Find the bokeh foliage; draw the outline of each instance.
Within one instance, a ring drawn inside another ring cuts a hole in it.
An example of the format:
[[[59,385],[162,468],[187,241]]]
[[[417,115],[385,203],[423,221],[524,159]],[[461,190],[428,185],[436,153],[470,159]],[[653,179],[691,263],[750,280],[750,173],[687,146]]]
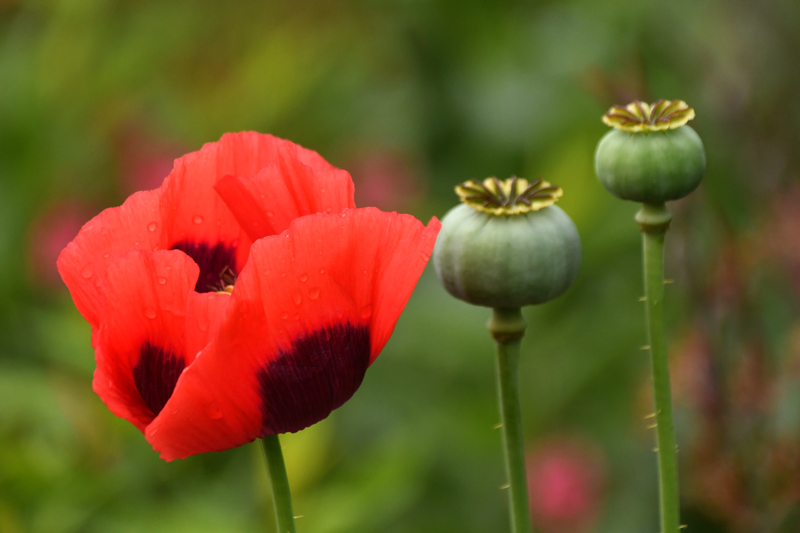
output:
[[[686,523],[697,533],[797,531],[800,524],[800,325],[798,321],[800,193],[800,7],[795,0],[679,0],[464,1],[372,0],[271,2],[188,0],[1,0],[0,5],[0,532],[250,532],[272,527],[269,491],[256,445],[167,464],[159,460],[133,426],[112,416],[90,389],[94,365],[88,330],[47,261],[47,219],[66,209],[89,216],[121,202],[169,160],[231,131],[250,129],[276,134],[314,149],[355,176],[358,204],[410,211],[422,219],[443,215],[456,200],[451,187],[462,180],[492,175],[542,177],[565,189],[560,205],[573,217],[581,234],[585,259],[576,285],[558,301],[525,311],[530,327],[522,349],[523,410],[530,446],[566,436],[592,444],[604,459],[606,474],[599,516],[590,531],[630,533],[658,530],[652,433],[646,430],[648,367],[641,305],[639,234],[632,220],[636,207],[608,196],[593,176],[593,149],[606,128],[598,119],[610,104],[661,98],[682,98],[698,111],[693,126],[705,141],[709,164],[705,182],[692,197],[673,206],[675,221],[668,238],[669,305]],[[487,532],[506,528],[501,449],[497,421],[491,341],[483,326],[489,312],[449,298],[428,268],[388,344],[352,400],[323,423],[284,440],[300,531],[319,533]]]

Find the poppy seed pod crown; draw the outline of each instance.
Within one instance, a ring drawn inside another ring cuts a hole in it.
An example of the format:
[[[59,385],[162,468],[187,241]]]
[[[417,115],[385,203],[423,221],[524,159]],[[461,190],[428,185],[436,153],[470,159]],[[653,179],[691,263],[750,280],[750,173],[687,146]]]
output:
[[[705,171],[706,159],[703,144],[699,135],[686,123],[695,117],[695,113],[684,101],[672,101],[660,100],[652,104],[636,101],[624,107],[615,105],[603,117],[603,122],[614,128],[601,139],[595,154],[596,173],[603,186],[614,195],[622,199],[654,204],[685,197],[698,187]]]
[[[562,294],[571,284],[577,275],[581,258],[580,242],[577,230],[570,217],[554,204],[562,194],[561,189],[541,180],[530,181],[516,177],[503,181],[491,177],[481,182],[471,179],[455,188],[463,203],[449,211],[442,220],[442,228],[434,248],[433,259],[438,278],[453,296],[473,304],[492,307],[516,307],[546,302]]]

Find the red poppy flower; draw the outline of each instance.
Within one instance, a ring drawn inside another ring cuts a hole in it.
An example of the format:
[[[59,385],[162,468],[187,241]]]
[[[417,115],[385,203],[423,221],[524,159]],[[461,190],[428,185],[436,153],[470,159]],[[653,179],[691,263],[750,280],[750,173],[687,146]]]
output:
[[[179,160],[160,189],[134,194],[121,207],[107,210],[88,223],[59,257],[59,269],[80,311],[92,325],[97,364],[93,387],[113,412],[135,424],[166,460],[240,445],[267,434],[299,430],[322,419],[352,396],[369,366],[385,344],[432,250],[439,224],[434,218],[427,228],[411,216],[353,207],[353,186],[348,173],[332,167],[317,154],[272,136],[246,133],[226,136]]]

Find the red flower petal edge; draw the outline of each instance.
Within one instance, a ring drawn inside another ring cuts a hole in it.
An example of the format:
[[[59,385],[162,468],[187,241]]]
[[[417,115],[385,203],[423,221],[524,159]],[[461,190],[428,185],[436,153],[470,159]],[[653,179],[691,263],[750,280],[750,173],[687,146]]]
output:
[[[216,336],[183,374],[160,416],[147,427],[146,438],[165,460],[234,447],[268,434],[297,431],[323,419],[349,399],[359,386],[367,368],[385,345],[430,255],[441,224],[434,217],[427,227],[411,216],[366,209],[347,210],[339,215],[320,214],[296,219],[286,233],[258,240],[252,247],[249,262],[242,271]]]
[[[134,250],[107,267],[104,311],[96,349],[96,367],[93,388],[114,414],[130,421],[143,432],[148,424],[159,414],[170,397],[183,369],[192,363],[195,355],[186,352],[186,315],[187,299],[196,281],[199,269],[186,255],[175,251],[146,252],[141,250]]]

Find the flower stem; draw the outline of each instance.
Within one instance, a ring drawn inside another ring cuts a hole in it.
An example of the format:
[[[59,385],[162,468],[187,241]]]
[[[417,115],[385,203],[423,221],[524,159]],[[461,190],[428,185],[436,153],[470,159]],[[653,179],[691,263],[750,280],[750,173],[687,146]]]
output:
[[[497,342],[498,392],[505,453],[505,463],[509,494],[511,529],[512,533],[531,533],[531,523],[526,476],[522,423],[519,396],[519,360],[520,344],[526,327],[526,323],[519,308],[494,308],[492,318],[487,327]]]
[[[290,489],[281,447],[278,435],[268,435],[260,440],[267,468],[273,499],[278,533],[296,533]]]
[[[643,234],[644,270],[646,293],[646,311],[653,377],[655,414],[654,415],[657,439],[661,526],[661,533],[679,533],[680,523],[678,472],[677,467],[677,450],[672,413],[669,365],[665,332],[663,307],[664,303],[664,239],[671,217],[664,204],[644,204],[636,219]]]

